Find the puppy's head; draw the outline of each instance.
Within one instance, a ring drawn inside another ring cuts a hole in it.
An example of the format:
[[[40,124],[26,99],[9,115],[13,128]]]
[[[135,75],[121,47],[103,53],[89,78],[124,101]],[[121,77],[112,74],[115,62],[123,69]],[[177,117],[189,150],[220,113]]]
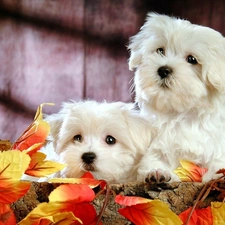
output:
[[[179,113],[193,108],[200,109],[213,107],[214,101],[219,99],[221,95],[225,93],[225,40],[221,34],[214,30],[206,27],[192,24],[188,21],[167,16],[149,13],[146,22],[141,29],[140,32],[131,38],[129,46],[130,53],[129,66],[130,69],[136,69],[134,83],[135,83],[136,99],[140,106],[144,105],[162,113],[175,112]]]
[[[110,182],[124,182],[134,175],[130,172],[150,143],[151,134],[147,131],[148,127],[146,123],[135,111],[131,109],[129,104],[119,103],[99,103],[92,101],[78,102],[65,103],[61,111],[57,114],[47,117],[46,120],[50,123],[51,129],[51,133],[56,152],[60,155],[62,162],[68,164],[67,168],[63,172],[63,176],[70,177],[80,177],[85,171],[91,171],[97,179],[104,179]]]

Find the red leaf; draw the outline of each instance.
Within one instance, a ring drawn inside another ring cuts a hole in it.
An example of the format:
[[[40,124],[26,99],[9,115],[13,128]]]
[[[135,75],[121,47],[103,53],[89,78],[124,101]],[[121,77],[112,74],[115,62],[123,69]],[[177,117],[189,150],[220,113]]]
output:
[[[91,172],[88,172],[84,173],[81,177],[81,178],[85,178],[94,179],[94,177],[92,173]]]
[[[63,184],[53,190],[49,196],[49,201],[52,202],[68,202],[72,203],[91,202],[95,198],[95,194],[93,190],[88,186],[83,184]]]
[[[0,203],[0,225],[16,225],[16,219],[14,214],[12,210],[8,204],[4,204]]]
[[[194,210],[189,221],[188,225],[213,225],[211,209],[211,207],[206,207],[208,208],[196,209]],[[179,217],[183,222],[183,223],[187,221],[189,215],[191,210],[192,210],[192,207],[190,207],[179,215]]]

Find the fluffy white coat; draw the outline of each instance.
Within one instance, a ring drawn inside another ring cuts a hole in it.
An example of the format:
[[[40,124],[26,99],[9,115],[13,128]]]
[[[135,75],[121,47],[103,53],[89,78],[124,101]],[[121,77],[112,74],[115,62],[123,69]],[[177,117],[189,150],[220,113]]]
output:
[[[109,103],[106,102],[100,103],[93,101],[83,101],[79,102],[74,102],[64,103],[61,110],[55,114],[47,116],[45,120],[49,123],[51,128],[50,143],[46,145],[42,151],[48,155],[48,159],[54,160],[63,163],[67,164],[67,167],[54,176],[63,177],[79,177],[88,171],[92,172],[96,179],[103,179],[111,183],[119,183],[137,180],[137,165],[149,146],[151,139],[151,135],[147,121],[140,117],[139,113],[135,110],[131,109],[134,104],[127,104],[119,102]]]
[[[225,167],[225,104],[224,100],[225,88],[225,39],[220,33],[210,28],[192,24],[188,21],[154,13],[149,13],[145,23],[138,34],[132,37],[130,41],[129,48],[131,53],[129,61],[129,67],[131,70],[135,69],[135,76],[134,81],[136,96],[136,101],[140,106],[142,115],[150,121],[152,125],[158,129],[158,135],[154,140],[140,164],[139,171],[139,180],[145,180],[154,182],[179,181],[179,179],[173,171],[178,167],[181,159],[185,159],[193,162],[203,167],[208,168],[208,172],[203,176],[203,181],[207,181],[215,177],[215,173],[220,169]],[[159,73],[159,68],[169,68],[169,70],[163,73]]]

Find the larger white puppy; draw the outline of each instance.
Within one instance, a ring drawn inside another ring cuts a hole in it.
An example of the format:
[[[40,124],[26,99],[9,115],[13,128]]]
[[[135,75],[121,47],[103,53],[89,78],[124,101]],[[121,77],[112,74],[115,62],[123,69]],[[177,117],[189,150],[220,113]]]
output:
[[[225,167],[225,100],[224,96],[225,90],[225,38],[218,32],[209,28],[192,24],[188,21],[154,13],[149,13],[146,22],[141,29],[139,33],[132,37],[129,46],[131,54],[129,61],[130,70],[136,68],[134,81],[136,94],[136,99],[141,109],[142,114],[152,122],[154,126],[158,128],[158,134],[140,165],[139,172],[141,180],[147,179],[147,181],[156,182],[179,181],[179,178],[172,171],[179,166],[180,159],[186,159],[209,169],[203,178],[203,181],[207,181],[213,178],[217,170]]]
[[[50,123],[51,131],[50,142],[42,151],[46,153],[49,159],[61,162],[67,164],[67,167],[56,176],[61,177],[79,177],[88,171],[92,172],[96,179],[103,179],[111,183],[125,182],[137,180],[137,164],[149,146],[151,138],[147,121],[140,117],[136,110],[131,109],[132,105],[119,102],[111,103],[104,102],[100,103],[93,101],[73,102],[64,103],[61,110],[57,113],[46,117],[46,121]]]

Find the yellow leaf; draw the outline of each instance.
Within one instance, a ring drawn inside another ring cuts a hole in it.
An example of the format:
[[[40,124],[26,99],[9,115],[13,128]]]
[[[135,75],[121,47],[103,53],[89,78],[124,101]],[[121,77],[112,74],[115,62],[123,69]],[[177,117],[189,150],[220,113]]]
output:
[[[8,151],[0,152],[0,178],[7,178],[13,180],[20,180],[21,177],[24,173],[26,169],[27,169],[30,162],[30,157],[26,153],[16,150],[10,150]]]
[[[26,174],[31,176],[40,177],[48,176],[49,175],[59,171],[63,169],[66,165],[51,161],[44,161],[46,157],[47,156],[43,153],[41,152],[37,152],[33,154],[32,153],[31,161],[29,167],[26,171]]]
[[[68,205],[64,204],[55,202],[53,203],[49,202],[51,203],[42,203],[40,204],[29,213],[23,220],[18,223],[18,225],[31,225],[42,218],[46,218],[52,221],[54,221],[55,224],[59,221],[63,222],[58,224],[60,224],[64,225],[65,224],[72,224],[71,221],[76,221],[76,220],[82,223],[80,219],[76,217],[71,213],[64,212],[66,211],[66,206]],[[63,223],[65,221],[68,221],[68,223]],[[63,221],[62,220],[62,219],[66,219]],[[61,213],[61,217],[60,215]]]
[[[203,168],[197,165],[192,162],[185,160],[180,160],[181,167],[179,167],[176,169],[174,171],[181,180],[181,181],[186,182],[201,182],[202,180],[202,176],[206,173],[208,169],[207,168]]]
[[[225,223],[225,203],[219,202],[212,202],[211,204],[211,208],[213,220],[213,225],[224,225]]]
[[[173,225],[180,225],[183,223],[180,219],[175,213],[171,211],[166,203],[159,200],[152,200],[139,197],[128,196],[124,196],[118,195],[115,200],[117,204],[125,205],[126,207],[119,209],[119,213],[135,224],[138,225],[166,225],[164,224]]]
[[[46,221],[44,224],[48,224],[51,225],[49,224],[66,225],[70,225],[74,223],[74,221],[77,221],[82,222],[77,218],[76,218],[72,212],[62,212],[64,213],[59,213],[52,216],[47,216],[49,217],[41,218],[38,222],[40,223],[36,223],[34,224],[41,225],[42,225],[44,220]],[[48,223],[46,223],[47,222],[48,220]]]

